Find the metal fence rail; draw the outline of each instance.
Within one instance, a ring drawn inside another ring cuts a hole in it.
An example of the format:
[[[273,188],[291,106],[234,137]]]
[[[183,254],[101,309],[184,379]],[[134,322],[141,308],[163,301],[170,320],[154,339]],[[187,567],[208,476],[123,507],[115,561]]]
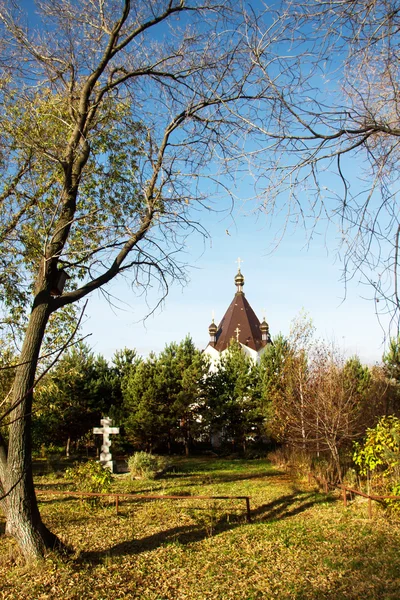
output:
[[[325,493],[329,493],[329,488],[333,489],[337,489],[341,490],[344,506],[347,507],[347,495],[348,493],[366,498],[368,501],[368,517],[372,519],[372,501],[381,502],[384,500],[395,500],[400,501],[400,495],[382,495],[368,494],[350,487],[346,486],[342,484],[333,484],[329,483],[326,479],[322,478],[316,476],[309,472],[309,484],[313,478],[319,486],[323,488]]]
[[[196,500],[200,499],[217,500],[245,500],[246,504],[246,519],[250,524],[251,520],[250,497],[248,496],[220,496],[192,495],[188,496],[182,495],[147,495],[127,493],[106,493],[84,492],[76,491],[54,490],[47,490],[35,489],[37,494],[48,495],[58,495],[82,497],[105,497],[114,498],[117,516],[119,512],[119,498],[129,498],[135,500],[145,499],[158,500]]]

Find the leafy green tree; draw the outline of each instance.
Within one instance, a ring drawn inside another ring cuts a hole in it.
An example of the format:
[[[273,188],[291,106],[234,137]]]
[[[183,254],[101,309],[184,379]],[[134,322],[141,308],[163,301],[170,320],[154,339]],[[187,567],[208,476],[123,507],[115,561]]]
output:
[[[101,356],[95,357],[88,346],[81,343],[63,356],[40,387],[36,396],[34,407],[33,430],[34,440],[37,445],[59,444],[65,446],[67,455],[69,455],[71,443],[77,444],[80,438],[90,431],[103,415],[108,414],[112,401],[112,381],[110,375],[110,369],[105,359]]]
[[[180,344],[169,344],[160,355],[160,359],[165,379],[165,396],[168,400],[173,421],[172,436],[175,440],[183,440],[186,456],[190,453],[193,441],[201,435],[200,411],[204,398],[204,381],[209,369],[209,364],[202,352],[196,349],[191,338],[187,336]]]
[[[369,390],[371,383],[371,374],[369,368],[363,365],[362,364],[358,356],[353,356],[347,360],[343,368],[344,384],[346,389],[350,392],[355,393],[359,396],[360,402],[364,402]]]
[[[377,419],[384,414],[387,410],[390,393],[387,382],[382,381],[382,368],[377,366],[373,370],[367,366],[362,364],[358,356],[353,356],[346,361],[343,368],[344,386],[346,393],[355,397],[359,403],[361,412],[360,418],[363,424],[363,430],[375,424]]]
[[[141,359],[137,354],[136,349],[131,349],[125,348],[121,350],[117,350],[112,358],[113,371],[114,371],[116,377],[121,381],[123,381],[139,363]]]
[[[196,349],[191,339],[187,337],[183,342],[169,344],[158,356],[152,355],[144,361],[128,376],[124,390],[124,403],[126,416],[126,429],[132,440],[142,445],[150,452],[156,445],[165,444],[170,447],[173,442],[183,442],[187,454],[189,454],[193,439],[198,435],[199,424],[198,415],[202,397],[202,385],[208,366],[202,353]]]
[[[389,347],[387,351],[383,356],[383,362],[388,377],[396,380],[396,382],[400,382],[400,338],[394,339],[390,339]]]
[[[248,441],[257,438],[263,431],[264,416],[261,406],[260,379],[260,373],[259,369],[248,356],[243,353],[240,344],[233,342],[229,347],[227,352],[222,355],[215,371],[210,373],[206,381],[206,402],[203,411],[203,418],[211,436],[214,432],[221,433],[225,442],[231,444],[233,448],[238,447],[245,449]]]
[[[96,289],[105,288],[115,277],[127,273],[139,288],[145,291],[155,283],[160,284],[163,296],[172,280],[184,281],[184,273],[176,255],[191,232],[200,231],[196,207],[206,210],[199,180],[203,176],[218,180],[210,170],[210,161],[219,156],[230,160],[229,176],[233,159],[249,159],[241,144],[239,114],[253,98],[258,106],[261,97],[270,98],[263,85],[254,90],[253,61],[245,45],[247,22],[234,3],[209,0],[200,5],[182,0],[137,2],[129,0],[94,3],[90,0],[54,2],[46,0],[35,5],[35,25],[28,28],[30,3],[18,6],[11,0],[1,0],[0,29],[2,55],[0,70],[0,268],[0,300],[3,334],[18,338],[21,348],[11,394],[12,412],[7,446],[0,438],[0,502],[7,519],[7,532],[14,536],[28,560],[42,556],[46,548],[62,545],[42,522],[34,491],[31,463],[31,414],[41,349],[47,337],[62,349],[71,331],[63,326],[79,312],[76,304]],[[63,289],[66,272],[69,278]]]
[[[123,405],[124,389],[128,380],[141,361],[141,357],[138,356],[135,349],[125,348],[121,350],[117,350],[111,360],[111,367],[109,370],[109,378],[111,387],[110,406],[107,414],[117,423],[122,424],[125,416]]]
[[[135,370],[127,378],[124,388],[124,411],[126,415],[125,428],[127,435],[134,443],[144,447],[150,453],[156,444],[167,436],[171,426],[165,404],[163,385],[163,375],[159,360],[153,352],[147,359],[142,361]]]
[[[262,403],[263,411],[265,416],[266,428],[267,432],[277,439],[283,439],[285,430],[285,419],[281,419],[279,408],[283,400],[287,382],[285,375],[287,366],[287,362],[290,358],[291,348],[288,340],[280,334],[273,339],[273,343],[267,347],[261,357],[260,366],[260,376]]]

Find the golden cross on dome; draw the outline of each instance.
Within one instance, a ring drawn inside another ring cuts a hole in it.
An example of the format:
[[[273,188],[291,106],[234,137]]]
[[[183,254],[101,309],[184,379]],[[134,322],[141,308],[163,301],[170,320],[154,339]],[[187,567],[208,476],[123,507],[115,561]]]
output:
[[[239,324],[236,329],[235,328],[234,333],[236,333],[236,341],[239,342],[239,335],[241,331],[239,328]]]
[[[240,269],[241,263],[245,262],[239,257],[236,262],[237,262],[238,266],[238,270],[240,273]]]

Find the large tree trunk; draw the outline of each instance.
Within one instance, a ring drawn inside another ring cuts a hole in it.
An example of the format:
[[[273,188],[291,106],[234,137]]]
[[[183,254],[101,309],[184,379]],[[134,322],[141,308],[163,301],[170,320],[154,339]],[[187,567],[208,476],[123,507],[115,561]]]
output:
[[[31,452],[31,424],[33,389],[37,364],[42,341],[50,313],[50,296],[48,292],[40,292],[36,297],[28,325],[20,358],[20,365],[17,369],[12,394],[12,401],[15,406],[9,416],[10,421],[5,488],[10,491],[5,506],[6,517],[7,521],[6,532],[15,538],[23,554],[28,561],[36,560],[44,555],[46,548],[53,548],[61,545],[57,537],[48,530],[41,520],[34,489]]]
[[[185,447],[185,456],[188,457],[190,456],[190,441],[188,437],[185,437],[184,445]]]

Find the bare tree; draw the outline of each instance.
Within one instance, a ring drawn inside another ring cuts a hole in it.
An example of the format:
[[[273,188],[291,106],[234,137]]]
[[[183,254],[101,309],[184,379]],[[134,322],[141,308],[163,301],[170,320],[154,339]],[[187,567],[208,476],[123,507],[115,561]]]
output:
[[[271,111],[259,111],[246,122],[259,133],[258,151],[268,146],[269,154],[263,170],[256,173],[259,191],[265,193],[264,210],[269,214],[287,212],[288,220],[281,233],[293,222],[305,224],[310,238],[325,233],[324,228],[331,227],[338,242],[338,253],[343,262],[345,283],[355,276],[372,287],[372,295],[378,316],[391,315],[391,332],[397,334],[400,314],[399,279],[399,247],[400,225],[398,200],[399,178],[399,68],[400,8],[397,0],[308,0],[297,2],[289,0],[278,3],[276,17],[272,20],[270,10],[264,15],[256,15],[248,25],[247,40],[251,49],[256,72],[275,92],[275,102]],[[278,40],[272,49],[269,41],[271,36]]]
[[[352,441],[361,435],[379,413],[381,405],[373,406],[373,395],[379,390],[372,382],[368,367],[363,367],[357,358],[345,360],[335,348],[313,339],[314,329],[309,319],[303,317],[294,321],[290,337],[286,345],[281,368],[278,374],[280,385],[275,387],[277,393],[271,397],[273,408],[272,426],[281,441],[306,453],[311,457],[327,456],[335,477],[342,481],[342,450],[351,447]]]
[[[46,548],[62,544],[42,523],[34,492],[31,458],[31,414],[40,350],[47,334],[54,341],[74,314],[73,306],[95,289],[104,288],[115,276],[127,274],[140,291],[157,282],[165,295],[170,281],[185,277],[178,255],[190,233],[201,230],[200,219],[208,193],[200,181],[207,176],[217,192],[244,153],[242,139],[248,128],[238,114],[246,114],[252,100],[268,99],[269,82],[256,86],[246,40],[247,20],[227,2],[170,0],[150,0],[146,2],[91,0],[43,0],[37,3],[38,12],[33,18],[10,0],[0,2],[1,53],[0,66],[0,163],[1,177],[0,210],[2,329],[22,342],[11,395],[11,409],[7,414],[9,441],[0,438],[0,478],[1,506],[7,518],[7,531],[14,536],[28,560],[42,555]],[[211,169],[211,161],[217,157],[229,165],[222,178]],[[67,273],[69,278],[64,290],[61,283]]]
[[[351,447],[352,441],[360,437],[365,430],[365,418],[363,414],[365,409],[367,394],[363,398],[358,389],[356,380],[351,381],[347,376],[343,359],[323,346],[313,347],[313,356],[307,356],[304,351],[294,352],[287,356],[284,375],[285,381],[280,398],[275,403],[275,422],[283,432],[282,439],[290,446],[299,448],[310,456],[324,456],[328,458],[333,473],[341,482],[343,474],[341,450]],[[368,394],[369,401],[372,395]]]

